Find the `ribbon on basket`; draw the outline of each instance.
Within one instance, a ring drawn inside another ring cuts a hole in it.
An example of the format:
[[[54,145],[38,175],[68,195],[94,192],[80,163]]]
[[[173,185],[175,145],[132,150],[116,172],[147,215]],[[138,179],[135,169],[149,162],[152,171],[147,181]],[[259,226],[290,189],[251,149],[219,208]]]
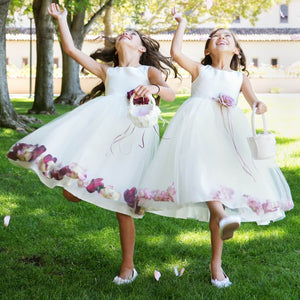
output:
[[[241,163],[243,169],[246,173],[252,177],[255,182],[255,180],[254,176],[251,171],[251,170],[243,158],[237,147],[234,136],[234,131],[232,123],[231,113],[230,109],[236,106],[236,103],[234,99],[227,95],[221,94],[220,93],[219,98],[213,98],[214,101],[219,102],[220,106],[221,113],[224,125],[224,126],[226,130],[230,136],[235,150],[238,156]],[[224,107],[226,107],[227,121],[228,122],[226,122],[224,114]]]
[[[160,116],[161,112],[159,108],[156,104],[155,100],[151,94],[146,97],[133,98],[135,97],[134,90],[130,90],[132,91],[127,92],[127,96],[129,103],[128,116],[132,123],[128,127],[124,132],[115,137],[112,143],[110,148],[112,153],[113,145],[122,140],[132,135],[136,127],[141,128],[148,128],[152,126],[157,134],[159,134],[155,126],[158,122],[158,119],[161,119],[165,125],[166,121]],[[138,147],[144,148],[144,142],[145,130],[143,131],[141,145],[140,143]]]

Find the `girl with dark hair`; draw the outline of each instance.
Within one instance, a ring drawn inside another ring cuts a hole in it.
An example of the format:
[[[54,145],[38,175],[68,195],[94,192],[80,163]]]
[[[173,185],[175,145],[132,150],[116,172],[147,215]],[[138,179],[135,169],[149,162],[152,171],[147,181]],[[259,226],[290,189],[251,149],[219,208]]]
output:
[[[238,97],[241,91],[251,108],[255,108],[258,114],[264,114],[267,109],[266,105],[257,99],[245,74],[246,62],[243,51],[230,30],[221,28],[211,33],[205,45],[205,57],[201,63],[192,60],[181,52],[182,42],[187,20],[173,10],[174,18],[179,23],[171,45],[171,55],[177,63],[191,74],[192,80],[191,97],[180,107],[167,128],[158,150],[143,179],[137,198],[143,209],[162,215],[179,218],[192,218],[210,223],[212,254],[210,264],[212,285],[219,288],[231,286],[231,282],[222,269],[222,255],[223,241],[232,238],[235,230],[239,228],[241,221],[257,222],[260,226],[284,218],[285,212],[293,208],[293,203],[288,185],[282,173],[273,159],[253,160],[247,140],[252,134],[248,121],[244,114],[237,106]],[[168,194],[170,189],[172,185],[172,199],[163,203],[156,202],[155,195],[160,194]]]
[[[157,124],[152,128],[135,128],[128,117],[128,104],[127,93],[133,89],[136,98],[146,97],[153,94],[160,96],[167,101],[174,101],[175,93],[163,79],[161,73],[168,74],[168,68],[172,68],[177,76],[177,71],[169,59],[159,53],[159,43],[133,30],[124,32],[114,39],[112,49],[100,49],[90,57],[79,50],[75,47],[67,23],[67,12],[65,8],[61,9],[57,4],[52,3],[48,10],[49,14],[58,21],[60,34],[64,51],[86,69],[100,78],[104,84],[93,91],[89,98],[95,98],[51,122],[27,136],[13,146],[7,155],[11,162],[19,166],[32,169],[36,172],[42,182],[49,187],[62,186],[66,197],[89,202],[103,208],[116,212],[119,224],[121,245],[123,257],[119,275],[114,278],[113,282],[117,284],[124,284],[131,283],[137,276],[133,260],[135,237],[135,227],[132,217],[136,218],[141,217],[133,208],[127,205],[134,190],[127,190],[132,186],[138,186],[143,175],[157,149],[159,140]],[[102,62],[95,61],[98,57]],[[105,84],[105,95],[98,97],[104,93]],[[110,61],[114,66],[109,65]]]

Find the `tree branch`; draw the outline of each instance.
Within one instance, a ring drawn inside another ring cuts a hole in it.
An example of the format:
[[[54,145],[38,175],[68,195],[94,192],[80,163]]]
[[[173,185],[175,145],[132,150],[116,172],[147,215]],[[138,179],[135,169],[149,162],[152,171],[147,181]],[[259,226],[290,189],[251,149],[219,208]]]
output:
[[[112,6],[114,0],[109,0],[96,12],[84,26],[84,34],[86,34],[94,22],[107,8]]]

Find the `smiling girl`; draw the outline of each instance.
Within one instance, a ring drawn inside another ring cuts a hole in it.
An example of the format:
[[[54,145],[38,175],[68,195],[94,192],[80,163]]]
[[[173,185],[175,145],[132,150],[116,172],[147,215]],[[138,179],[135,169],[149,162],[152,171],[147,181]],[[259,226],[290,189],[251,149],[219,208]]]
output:
[[[67,12],[65,8],[61,9],[57,4],[52,3],[48,11],[50,15],[58,21],[61,40],[64,51],[86,69],[97,76],[102,82],[88,97],[87,103],[58,118],[30,134],[13,146],[7,155],[11,162],[19,166],[34,170],[45,185],[52,188],[56,186],[63,187],[65,195],[86,201],[106,209],[116,212],[119,224],[121,245],[123,256],[120,272],[114,279],[115,284],[126,284],[132,282],[137,276],[133,260],[135,237],[135,227],[132,217],[139,217],[132,208],[128,206],[124,198],[127,189],[132,186],[138,186],[143,175],[157,149],[159,137],[156,131],[152,128],[134,128],[128,116],[128,105],[127,92],[134,90],[136,97],[145,97],[151,94],[155,94],[167,101],[174,101],[175,93],[168,86],[162,77],[161,72],[167,76],[169,67],[177,74],[177,70],[170,61],[159,52],[159,44],[154,40],[134,30],[124,32],[112,40],[112,47],[98,50],[90,57],[75,47],[67,23]]]
[[[191,218],[208,222],[211,234],[212,257],[210,262],[211,276],[211,283],[218,288],[231,286],[231,282],[222,269],[222,255],[223,241],[233,237],[234,231],[239,228],[241,221],[255,222],[261,226],[285,217],[284,211],[294,208],[289,187],[282,173],[273,159],[253,161],[246,138],[252,135],[248,121],[243,112],[236,106],[240,92],[244,95],[251,108],[256,107],[258,115],[267,112],[266,104],[258,100],[245,73],[246,67],[246,60],[242,49],[231,31],[223,28],[217,29],[210,34],[205,46],[205,56],[201,63],[192,60],[181,52],[182,42],[187,20],[173,10],[173,14],[178,24],[171,46],[171,55],[177,63],[191,74],[192,80],[191,96],[179,109],[168,126],[155,157],[144,177],[138,195],[138,199],[145,210],[149,210],[161,215],[179,218]],[[156,194],[170,195],[170,186],[172,186],[172,200],[164,203],[156,202]]]

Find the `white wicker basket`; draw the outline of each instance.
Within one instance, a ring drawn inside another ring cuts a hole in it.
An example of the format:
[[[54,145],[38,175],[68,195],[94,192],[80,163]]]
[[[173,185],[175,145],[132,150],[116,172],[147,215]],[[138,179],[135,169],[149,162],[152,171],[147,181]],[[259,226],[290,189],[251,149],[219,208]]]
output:
[[[252,155],[255,160],[261,160],[270,158],[275,157],[276,153],[276,143],[275,136],[267,131],[267,126],[265,116],[264,114],[261,115],[263,120],[264,133],[262,134],[256,134],[255,120],[256,108],[254,108],[252,112],[252,136],[248,137],[248,141],[251,151]]]
[[[150,100],[148,104],[136,105],[133,102],[133,101],[135,94],[133,94],[130,99],[128,115],[130,119],[136,127],[142,128],[146,128],[154,125],[157,124],[161,111],[159,108],[156,104],[154,99],[152,95],[146,97]]]

